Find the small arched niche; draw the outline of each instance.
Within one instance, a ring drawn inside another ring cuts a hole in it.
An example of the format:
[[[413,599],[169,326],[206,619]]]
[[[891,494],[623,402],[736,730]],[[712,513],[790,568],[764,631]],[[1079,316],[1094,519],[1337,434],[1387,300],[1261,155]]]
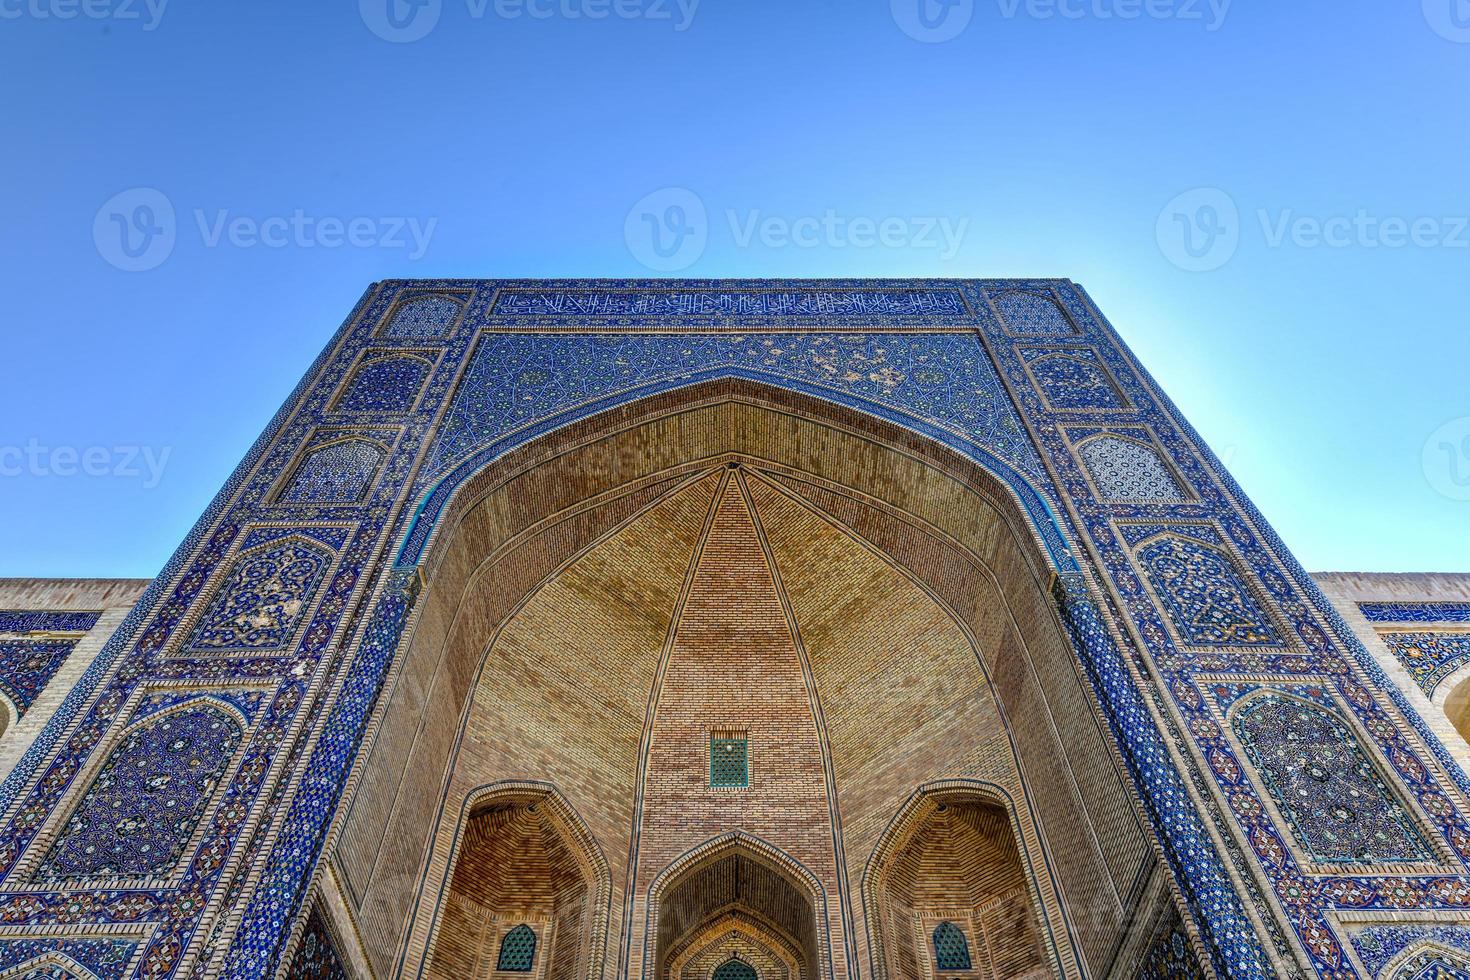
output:
[[[471,797],[454,852],[448,890],[442,899],[435,925],[426,977],[462,980],[489,978],[540,980],[583,980],[599,966],[605,933],[608,880],[606,867],[574,815],[553,791],[528,785],[511,785],[485,790]]]
[[[745,835],[736,834],[701,847],[661,875],[651,895],[652,970],[645,969],[644,976],[664,980],[707,980],[717,974],[734,980],[754,974],[760,980],[811,980],[830,974],[819,952],[826,945],[819,896],[810,874],[789,859]]]
[[[883,980],[929,980],[936,977],[1024,978],[1033,980],[1054,975],[1033,902],[1033,890],[1007,805],[997,796],[979,787],[959,786],[922,791],[899,814],[875,854],[864,883],[872,938],[874,976]]]

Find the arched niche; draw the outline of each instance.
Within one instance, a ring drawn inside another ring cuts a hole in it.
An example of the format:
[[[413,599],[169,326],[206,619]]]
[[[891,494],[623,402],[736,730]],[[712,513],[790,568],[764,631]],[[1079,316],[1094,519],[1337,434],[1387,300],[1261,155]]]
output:
[[[733,960],[749,966],[762,980],[820,980],[831,976],[830,939],[825,926],[827,898],[816,878],[796,861],[762,841],[737,833],[699,846],[660,874],[651,890],[643,964],[633,971],[648,980],[703,980]]]
[[[434,913],[432,938],[424,977],[463,980],[520,975],[529,980],[582,980],[599,974],[605,941],[609,881],[606,862],[565,800],[548,787],[531,783],[514,783],[483,788],[468,797],[457,833],[447,881]]]
[[[953,974],[1011,978],[1044,978],[1052,975],[1037,894],[1007,799],[992,787],[958,782],[923,788],[899,813],[875,851],[863,879],[873,954],[871,967],[874,980],[923,980]]]
[[[344,803],[329,859],[358,920],[368,956],[381,975],[416,975],[426,961],[439,896],[446,891],[459,802],[456,773],[508,742],[471,722],[524,682],[549,687],[541,701],[582,705],[561,717],[586,717],[602,735],[595,740],[544,739],[541,748],[496,763],[563,789],[607,858],[613,885],[603,977],[641,963],[648,895],[628,882],[637,839],[635,793],[650,680],[608,665],[558,659],[558,644],[590,631],[599,643],[632,628],[613,603],[588,606],[596,615],[542,630],[541,645],[520,658],[516,674],[494,650],[508,626],[549,591],[576,592],[564,579],[569,568],[645,515],[668,509],[667,534],[685,533],[704,516],[678,513],[680,494],[733,463],[749,470],[752,497],[778,494],[867,550],[936,607],[963,642],[973,705],[944,716],[980,726],[965,737],[1011,796],[1045,909],[1047,933],[1063,975],[1105,972],[1134,954],[1138,895],[1167,902],[1149,835],[1132,804],[1094,700],[1050,598],[1055,572],[1013,491],[994,475],[944,445],[856,410],[743,379],[723,379],[659,394],[559,429],[517,449],[460,484],[438,521],[421,564],[424,586]],[[937,756],[928,774],[912,774],[922,733],[911,742],[884,743],[881,759],[855,748],[836,777],[846,864],[829,883],[834,970],[856,976],[870,957],[860,895],[863,858],[916,784],[953,774]],[[640,671],[650,672],[660,638],[638,640]],[[826,723],[840,735],[842,708],[833,707]],[[642,596],[643,580],[610,591]],[[898,677],[892,689],[896,700],[914,688]],[[909,717],[927,717],[922,703],[901,709]],[[657,622],[637,627],[659,637]]]

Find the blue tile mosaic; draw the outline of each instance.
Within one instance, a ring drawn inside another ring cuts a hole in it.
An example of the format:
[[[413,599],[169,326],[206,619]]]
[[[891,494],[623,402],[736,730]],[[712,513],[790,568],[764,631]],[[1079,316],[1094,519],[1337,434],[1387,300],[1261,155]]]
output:
[[[139,946],[138,940],[87,937],[0,939],[0,974],[18,980],[123,980]]]
[[[1120,410],[1125,408],[1121,394],[1110,379],[1106,370],[1096,352],[1090,349],[1042,349],[1027,350],[1023,356],[1049,408],[1053,410]]]
[[[319,912],[314,908],[308,917],[305,932],[298,946],[285,980],[349,980],[349,975]]]
[[[39,881],[144,876],[167,871],[175,866],[243,737],[242,723],[212,703],[195,702],[183,708],[153,716],[125,736],[83,794],[76,813],[71,816],[36,875]]]
[[[534,287],[502,290],[491,311],[497,316],[664,317],[682,318],[708,316],[761,318],[766,317],[809,317],[838,318],[878,316],[966,316],[971,313],[964,296],[958,289],[849,289],[827,288],[797,289],[670,289],[650,290],[628,289],[551,289]]]
[[[335,405],[335,411],[342,412],[392,415],[406,413],[413,407],[430,369],[429,362],[419,357],[405,356],[380,356],[366,361],[358,367]]]
[[[100,612],[85,611],[81,612],[16,610],[0,610],[0,633],[57,632],[86,632],[92,629],[100,617]]]
[[[44,640],[0,637],[0,690],[15,707],[19,715],[24,714],[77,645],[75,640]]]
[[[1048,291],[1017,289],[1009,289],[991,292],[988,296],[994,305],[1003,325],[1008,332],[1020,335],[1066,335],[1078,333],[1076,328],[1065,310]]]
[[[130,889],[92,889],[85,900],[33,885],[0,898],[2,920],[40,929],[51,923],[148,926],[136,975],[161,979],[183,971],[199,928],[229,947],[216,963],[231,980],[273,976],[303,907],[322,842],[415,600],[420,549],[454,486],[493,458],[568,421],[712,377],[739,377],[819,397],[910,428],[988,467],[1012,488],[1044,540],[1058,576],[1057,607],[1216,971],[1223,978],[1268,978],[1302,949],[1320,976],[1348,976],[1333,910],[1470,910],[1470,880],[1452,864],[1392,877],[1303,869],[1284,842],[1216,719],[1218,675],[1304,678],[1371,738],[1385,780],[1423,812],[1431,850],[1470,859],[1470,825],[1449,800],[1470,789],[1254,507],[1078,288],[1067,282],[488,282],[453,281],[378,283],[358,308],[0,791],[0,876],[35,858],[37,830],[91,787],[78,784],[102,743],[136,718],[125,709],[141,683],[175,685],[176,694],[249,682],[269,688],[254,702],[234,773],[217,780],[210,813],[170,870]],[[220,618],[215,603],[235,555],[282,539],[284,533],[327,544],[333,562],[291,629],[290,595],[258,622],[268,645],[177,656],[196,620],[242,636],[257,627],[250,615]],[[1190,498],[1095,496],[1071,430],[1079,424],[1147,430]],[[401,426],[379,441],[388,452],[358,498],[308,492],[292,507],[273,496],[328,427]],[[430,292],[467,297],[453,331],[436,332],[430,307],[392,327],[404,301]],[[1060,318],[1024,297],[991,307],[986,297],[1016,291],[1056,297]],[[1170,562],[1191,569],[1171,601],[1154,596]],[[242,910],[237,929],[205,911],[211,901]],[[1136,551],[1163,532],[1172,544],[1150,563]],[[244,835],[250,813],[266,814],[272,835]],[[1078,338],[1040,347],[1063,322]],[[300,723],[318,737],[297,743],[282,735]],[[308,518],[340,527],[332,533],[299,522]],[[171,707],[150,699],[152,718]]]
[[[286,651],[334,557],[328,549],[303,539],[293,537],[240,554],[185,644],[185,651],[210,654],[242,651],[256,653]]]
[[[1231,727],[1295,838],[1312,859],[1325,862],[1382,863],[1426,861],[1433,857],[1419,831],[1345,722],[1333,712],[1315,703],[1267,690],[1246,697],[1236,709]]]
[[[1395,657],[1404,667],[1426,696],[1433,698],[1440,683],[1462,667],[1470,663],[1470,632],[1419,632],[1388,632],[1381,634],[1383,640]]]
[[[1205,646],[1246,647],[1277,647],[1282,643],[1268,615],[1257,600],[1234,560],[1221,550],[1181,534],[1169,533],[1149,540],[1135,551],[1141,568],[1158,595],[1184,643]]]
[[[441,337],[452,329],[465,307],[467,300],[464,294],[456,295],[435,293],[410,297],[400,302],[383,329],[383,336],[397,338],[434,338]]]
[[[1394,602],[1360,602],[1358,607],[1366,619],[1371,622],[1404,623],[1470,623],[1470,603],[1454,602],[1432,602],[1416,603]]]
[[[1405,952],[1416,947],[1429,947],[1460,956],[1462,962],[1457,966],[1446,962],[1441,953],[1430,953],[1430,963],[1416,964],[1407,972],[1395,970],[1391,980],[1419,980],[1427,975],[1420,970],[1434,964],[1432,960],[1439,959],[1443,970],[1466,969],[1470,962],[1470,928],[1459,923],[1416,923],[1397,923],[1371,926],[1351,933],[1351,940],[1359,958],[1374,976],[1391,976],[1382,972],[1394,961],[1402,959]],[[1431,971],[1427,974],[1428,980],[1442,980]],[[1461,980],[1451,971],[1448,976]]]
[[[356,503],[366,494],[385,456],[385,450],[380,446],[364,440],[345,439],[313,450],[305,457],[280,496],[281,502],[299,504]]]

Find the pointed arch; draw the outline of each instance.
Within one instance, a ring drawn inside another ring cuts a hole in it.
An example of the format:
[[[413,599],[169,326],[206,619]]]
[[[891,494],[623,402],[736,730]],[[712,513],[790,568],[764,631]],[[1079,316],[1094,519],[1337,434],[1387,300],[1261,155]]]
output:
[[[803,977],[825,980],[833,975],[831,938],[828,932],[828,895],[820,879],[787,852],[743,831],[734,831],[705,841],[674,860],[652,880],[646,908],[641,976],[646,980],[664,977],[675,954],[690,943],[691,933],[736,910],[765,925],[780,944],[798,949],[802,955],[798,963]],[[711,905],[713,894],[734,894],[734,905]],[[711,887],[709,882],[724,882],[723,887]]]
[[[585,823],[553,784],[518,780],[480,786],[465,797],[447,876],[433,915],[429,960],[439,976],[473,975],[493,962],[496,971],[525,972],[548,957],[556,975],[592,979],[600,975],[606,944],[612,880],[606,859]],[[550,970],[536,968],[541,975],[552,975]]]
[[[290,534],[239,552],[219,578],[212,599],[188,632],[182,647],[183,652],[215,656],[233,653],[262,654],[287,650],[295,639],[336,556],[328,546],[300,534]]]
[[[1310,861],[1331,864],[1418,862],[1435,859],[1423,833],[1350,723],[1338,713],[1318,703],[1269,686],[1240,699],[1227,713],[1227,722],[1289,833]]]
[[[1105,431],[1080,441],[1074,448],[1100,497],[1110,501],[1141,501],[1156,500],[1174,502],[1187,501],[1190,497],[1178,475],[1152,444],[1115,432]]]
[[[869,932],[870,970],[875,980],[907,980],[940,971],[970,969],[942,964],[977,959],[984,975],[1054,968],[1058,955],[1011,799],[1002,788],[977,780],[946,780],[920,786],[891,820],[864,867],[862,890]],[[941,827],[950,822],[962,827],[960,834]],[[963,841],[962,851],[950,848]]]
[[[106,878],[161,877],[178,864],[232,766],[248,729],[241,712],[216,698],[194,697],[147,716],[126,728],[97,769],[38,867],[36,878],[45,881]]]
[[[445,336],[455,327],[470,299],[466,294],[443,291],[411,292],[399,298],[383,322],[380,332],[383,337],[411,339],[418,338],[437,338]]]
[[[275,501],[284,504],[306,504],[359,503],[372,485],[387,455],[387,448],[377,441],[360,436],[345,436],[314,447],[304,454],[283,485]]]

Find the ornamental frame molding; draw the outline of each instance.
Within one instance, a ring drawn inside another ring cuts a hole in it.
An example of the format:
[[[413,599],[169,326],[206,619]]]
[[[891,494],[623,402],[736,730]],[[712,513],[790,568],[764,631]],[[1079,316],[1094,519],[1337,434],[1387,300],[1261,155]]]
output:
[[[1031,340],[1055,338],[1080,338],[1086,335],[1076,315],[1067,307],[1064,298],[1050,281],[1035,284],[1022,284],[999,287],[983,287],[982,292],[986,306],[1005,336],[1019,340]],[[1052,301],[1069,326],[1070,331],[1054,332],[1016,332],[1000,311],[995,299],[1009,293],[1027,293]]]
[[[1261,658],[1276,656],[1308,656],[1296,634],[1276,607],[1276,602],[1266,594],[1259,578],[1225,530],[1216,520],[1195,518],[1181,519],[1166,518],[1160,519],[1131,518],[1111,521],[1121,550],[1127,555],[1131,570],[1156,608],[1159,620],[1178,651],[1215,656],[1226,655],[1248,664]],[[1279,642],[1273,645],[1245,646],[1228,644],[1216,645],[1194,643],[1183,637],[1165,602],[1139,560],[1139,550],[1155,541],[1171,536],[1183,538],[1211,551],[1230,564],[1240,581],[1278,635]],[[1125,527],[1162,526],[1158,532],[1139,539],[1136,544],[1130,544],[1123,533]],[[1205,528],[1214,533],[1219,542],[1213,544],[1174,528]]]
[[[379,318],[371,334],[375,340],[390,342],[407,341],[418,344],[430,341],[447,341],[453,338],[466,321],[468,313],[475,300],[478,290],[473,287],[465,289],[439,288],[430,287],[418,289],[403,289],[396,294],[392,303]],[[433,297],[440,297],[454,301],[459,305],[459,310],[452,322],[436,335],[395,336],[388,332],[390,325],[403,307],[419,300]]]
[[[403,426],[378,427],[345,425],[328,425],[315,428],[296,450],[263,500],[262,507],[274,510],[291,511],[318,510],[326,508],[359,508],[367,504],[390,462],[395,446],[402,437]],[[382,451],[382,456],[373,473],[369,476],[362,495],[355,501],[341,500],[302,502],[285,501],[281,498],[292,485],[301,468],[312,455],[331,446],[350,442],[369,443]]]
[[[54,941],[119,940],[137,943],[136,947],[124,970],[123,976],[136,976],[153,935],[157,932],[156,924],[149,923],[141,925],[100,925],[0,926],[0,943],[32,939]],[[21,980],[32,976],[31,971],[43,964],[50,963],[70,969],[80,969],[78,977],[96,977],[89,968],[58,951],[46,951],[20,964],[0,971],[0,980]]]
[[[562,834],[564,844],[573,855],[588,884],[587,925],[590,937],[586,947],[588,962],[584,980],[597,980],[602,975],[607,948],[612,896],[610,867],[591,830],[572,805],[554,784],[540,781],[510,779],[482,785],[470,791],[463,799],[442,876],[429,913],[429,927],[421,953],[419,969],[420,973],[432,962],[462,846],[471,821],[478,811],[502,801],[527,801],[547,807],[547,812]],[[536,970],[544,973],[545,958],[541,953],[551,945],[543,943],[544,934],[538,934]],[[417,905],[421,911],[428,895],[422,892]],[[531,916],[524,916],[516,922],[541,921]],[[426,860],[432,859],[432,838]],[[410,923],[419,913],[410,915]]]
[[[1065,425],[1061,427],[1077,465],[1096,505],[1109,508],[1130,507],[1149,505],[1164,507],[1198,506],[1201,502],[1198,493],[1157,437],[1152,425],[1145,423],[1133,423],[1102,426],[1085,426]],[[1105,438],[1113,438],[1151,450],[1184,494],[1179,498],[1111,498],[1104,496],[1091,469],[1080,452],[1087,444]],[[1079,431],[1087,433],[1079,436],[1073,435]]]
[[[229,546],[210,573],[207,582],[190,604],[188,612],[180,619],[163,647],[154,655],[162,661],[236,662],[255,659],[288,661],[298,656],[300,643],[319,610],[332,581],[340,571],[351,537],[360,528],[356,522],[338,521],[316,523],[259,521],[242,525]],[[294,538],[299,538],[316,547],[330,552],[332,556],[315,587],[309,604],[303,611],[289,641],[281,647],[258,652],[243,648],[211,651],[195,651],[186,648],[198,623],[213,606],[241,556],[276,545]],[[303,533],[314,529],[338,529],[344,532],[344,544],[337,547]],[[278,529],[285,533],[247,549],[243,544],[255,531]],[[330,650],[348,625],[343,616],[333,628],[333,635],[323,649]]]
[[[1141,412],[1140,403],[1126,392],[1113,368],[1095,343],[1046,343],[1043,335],[1040,343],[1016,344],[1014,350],[1034,393],[1047,411],[1063,417],[1136,415]],[[1098,370],[1116,397],[1119,405],[1109,407],[1067,407],[1054,405],[1047,394],[1046,387],[1040,383],[1033,369],[1035,362],[1060,357],[1080,363],[1089,363]],[[1039,352],[1033,357],[1024,356],[1031,352]],[[1090,358],[1076,356],[1091,354]]]
[[[414,346],[371,345],[360,349],[355,359],[349,364],[326,402],[321,414],[324,419],[352,421],[403,420],[420,411],[428,389],[446,351],[446,347],[431,348],[418,343]],[[379,362],[405,359],[419,361],[425,366],[424,376],[407,407],[401,410],[387,411],[343,409],[339,404],[363,368]],[[452,401],[452,393],[445,402]]]
[[[1351,938],[1354,927],[1382,926],[1408,926],[1465,925],[1467,920],[1463,912],[1450,909],[1422,909],[1366,910],[1338,909],[1327,912],[1325,917],[1331,926],[1349,964],[1364,978],[1373,977],[1372,972],[1362,960]],[[1409,959],[1423,951],[1430,944],[1422,942],[1410,945],[1389,960],[1377,976],[1388,979]],[[1463,950],[1447,950],[1460,959],[1470,959],[1470,954]]]
[[[277,687],[268,681],[246,682],[221,682],[205,688],[188,681],[145,682],[135,688],[117,714],[127,722],[113,725],[93,747],[89,758],[73,778],[67,804],[52,809],[28,843],[10,874],[0,884],[0,895],[35,890],[40,886],[62,894],[99,889],[163,891],[179,888],[229,788],[236,782]],[[126,736],[164,717],[203,703],[230,714],[241,726],[241,739],[169,872],[155,875],[100,876],[89,878],[39,880],[35,877],[68,823],[85,801],[86,793]],[[254,812],[247,815],[220,868],[227,871],[241,855],[241,846],[266,815]],[[252,720],[227,700],[212,695],[238,692],[259,693],[264,699]],[[138,718],[137,710],[146,697],[173,691],[184,695],[178,702]],[[274,781],[269,768],[250,799],[257,800],[268,795]]]
[[[1373,878],[1425,875],[1460,875],[1465,871],[1419,800],[1404,793],[1392,764],[1384,754],[1378,740],[1367,731],[1337,691],[1334,677],[1323,675],[1212,673],[1195,676],[1210,717],[1217,723],[1242,772],[1293,861],[1307,877],[1333,877],[1349,875]],[[1307,855],[1291,825],[1268,792],[1254,764],[1233,731],[1232,721],[1242,708],[1264,694],[1274,694],[1321,709],[1325,706],[1293,692],[1292,687],[1315,687],[1321,690],[1337,720],[1349,728],[1394,802],[1402,808],[1414,830],[1418,833],[1435,859],[1416,862],[1325,862]],[[1216,684],[1258,684],[1260,689],[1237,699],[1225,709],[1208,690]],[[1267,870],[1236,819],[1229,821],[1241,847],[1260,874]],[[1226,812],[1232,814],[1227,789],[1210,765],[1204,765],[1213,788]],[[1280,903],[1273,888],[1265,888],[1274,903]],[[1281,905],[1279,914],[1289,916],[1289,910]]]

